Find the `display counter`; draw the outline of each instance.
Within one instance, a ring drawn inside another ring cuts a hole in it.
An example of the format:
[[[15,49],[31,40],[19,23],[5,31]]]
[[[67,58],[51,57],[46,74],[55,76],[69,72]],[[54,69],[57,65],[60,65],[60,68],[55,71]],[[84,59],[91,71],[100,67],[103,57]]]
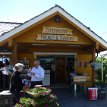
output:
[[[73,82],[78,83],[85,82],[89,82],[90,80],[90,76],[86,75],[87,76],[83,75],[76,75],[70,78],[73,78]]]
[[[77,94],[77,85],[83,85],[84,89],[84,93],[86,93],[86,83],[90,82],[91,81],[91,77],[88,75],[74,75],[70,74],[71,80],[71,84],[74,84],[74,95],[76,98]]]

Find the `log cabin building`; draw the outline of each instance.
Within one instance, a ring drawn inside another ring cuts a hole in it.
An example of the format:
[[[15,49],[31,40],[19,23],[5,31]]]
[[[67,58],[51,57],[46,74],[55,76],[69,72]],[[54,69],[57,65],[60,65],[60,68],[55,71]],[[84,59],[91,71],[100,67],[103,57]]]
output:
[[[51,84],[56,83],[65,83],[70,80],[69,79],[69,73],[75,71],[79,74],[85,74],[91,76],[91,81],[86,85],[91,85],[95,75],[94,74],[94,69],[92,68],[90,63],[95,60],[95,53],[98,53],[107,49],[107,42],[100,37],[89,28],[82,23],[67,12],[61,7],[57,5],[56,5],[43,13],[29,20],[24,23],[1,22],[0,23],[0,56],[3,60],[3,58],[8,58],[10,62],[13,66],[16,62],[20,62],[24,63],[26,68],[32,67],[33,65],[33,61],[38,58],[41,62],[42,67],[43,66],[45,70],[48,70],[55,69],[55,73],[53,74],[49,72],[50,76]],[[56,65],[51,68],[51,66],[53,62]]]

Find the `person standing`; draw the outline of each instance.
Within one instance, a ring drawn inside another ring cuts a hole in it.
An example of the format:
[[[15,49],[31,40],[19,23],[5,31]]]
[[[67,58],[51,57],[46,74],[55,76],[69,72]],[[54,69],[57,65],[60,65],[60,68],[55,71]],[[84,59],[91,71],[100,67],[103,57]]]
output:
[[[14,71],[11,78],[10,82],[10,86],[9,89],[12,94],[14,98],[14,103],[17,103],[19,100],[21,96],[22,98],[25,94],[22,92],[21,91],[26,88],[28,87],[23,83],[21,76],[21,73],[22,75],[24,65],[20,63],[16,63],[18,64],[15,64],[14,69],[13,67]]]
[[[4,66],[2,61],[0,61],[0,91],[4,90],[3,89],[3,77],[2,70],[3,66]]]
[[[9,63],[7,59],[6,59],[5,63],[4,63],[2,68],[3,80],[3,90],[5,90],[9,89],[9,80],[10,82],[9,78],[12,73],[10,72],[8,68],[9,68]]]
[[[44,70],[40,65],[40,61],[39,60],[35,60],[37,61],[34,61],[34,66],[28,74],[31,78],[31,88],[32,88],[36,85],[42,85],[42,80],[44,79],[44,75],[45,71]]]

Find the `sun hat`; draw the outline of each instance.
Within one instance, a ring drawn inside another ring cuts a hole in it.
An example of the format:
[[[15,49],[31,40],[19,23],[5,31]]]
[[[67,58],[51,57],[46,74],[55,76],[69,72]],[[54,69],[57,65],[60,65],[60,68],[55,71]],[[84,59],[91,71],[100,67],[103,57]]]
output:
[[[15,67],[20,68],[20,67],[24,67],[24,64],[20,63],[16,63],[15,66]]]

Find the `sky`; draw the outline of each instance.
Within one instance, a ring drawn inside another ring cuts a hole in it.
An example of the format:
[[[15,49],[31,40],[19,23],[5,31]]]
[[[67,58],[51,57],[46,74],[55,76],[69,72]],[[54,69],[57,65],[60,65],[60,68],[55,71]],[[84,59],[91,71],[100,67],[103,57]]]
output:
[[[81,22],[92,29],[92,30],[100,36],[105,40],[107,41],[107,0],[0,0],[0,21],[11,22],[24,22],[49,9],[57,4],[58,5],[65,9],[65,10]]]

